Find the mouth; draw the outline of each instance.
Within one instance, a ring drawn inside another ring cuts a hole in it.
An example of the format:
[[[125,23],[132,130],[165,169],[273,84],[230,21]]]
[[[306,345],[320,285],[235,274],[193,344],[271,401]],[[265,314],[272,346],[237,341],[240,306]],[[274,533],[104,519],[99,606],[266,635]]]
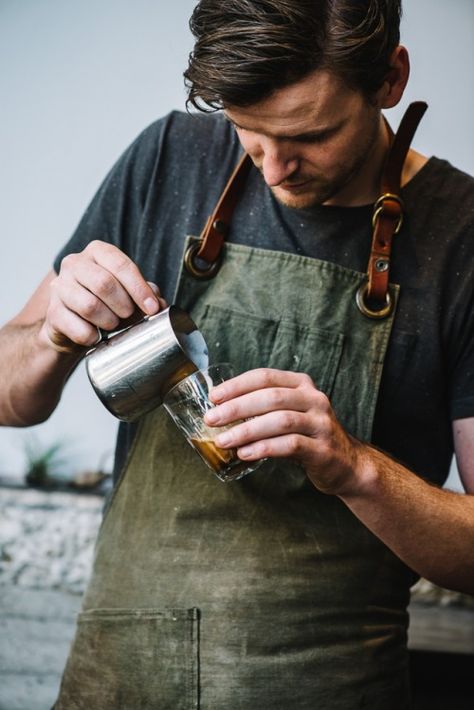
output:
[[[305,181],[297,183],[282,183],[279,185],[277,187],[282,189],[286,191],[298,191],[308,186],[311,181],[309,180],[305,180]]]

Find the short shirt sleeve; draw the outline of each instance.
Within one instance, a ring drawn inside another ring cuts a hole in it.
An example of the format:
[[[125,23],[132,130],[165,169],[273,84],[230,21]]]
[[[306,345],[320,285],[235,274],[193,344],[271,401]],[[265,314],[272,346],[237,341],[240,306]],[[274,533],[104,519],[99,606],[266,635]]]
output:
[[[133,236],[142,215],[148,186],[160,146],[163,121],[157,121],[142,132],[119,158],[102,183],[83,215],[73,235],[57,255],[53,262],[55,271],[59,271],[62,260],[67,254],[81,252],[92,240],[101,240],[115,245],[130,255],[134,247]]]
[[[464,276],[466,280],[462,292],[461,299],[457,306],[454,318],[453,334],[450,349],[450,415],[452,420],[470,417],[474,417],[474,274],[474,270],[470,270]]]

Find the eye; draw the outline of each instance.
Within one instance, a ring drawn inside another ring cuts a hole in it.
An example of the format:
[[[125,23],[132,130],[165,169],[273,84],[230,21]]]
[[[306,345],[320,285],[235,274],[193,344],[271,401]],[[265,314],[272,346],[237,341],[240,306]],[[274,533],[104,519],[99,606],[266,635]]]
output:
[[[321,143],[328,139],[329,135],[329,132],[323,132],[325,133],[305,134],[300,136],[296,136],[294,139],[295,142],[308,144],[312,144]]]

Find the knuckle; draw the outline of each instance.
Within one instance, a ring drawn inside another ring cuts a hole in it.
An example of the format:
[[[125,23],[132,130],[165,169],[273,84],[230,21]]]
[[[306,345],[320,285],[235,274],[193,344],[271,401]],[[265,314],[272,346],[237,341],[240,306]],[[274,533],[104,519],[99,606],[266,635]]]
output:
[[[316,437],[320,440],[323,441],[327,439],[332,435],[333,429],[333,423],[332,418],[325,413],[319,411],[313,412],[310,418],[310,423],[311,435]]]
[[[273,371],[269,368],[261,368],[258,372],[262,382],[263,387],[268,387],[272,385],[273,383]]]
[[[60,270],[60,274],[63,273],[68,272],[73,269],[77,261],[79,255],[76,253],[71,253],[66,255],[65,255],[61,261]]]
[[[105,244],[103,241],[96,239],[90,241],[88,245],[85,247],[84,252],[95,252],[98,250],[103,248]]]
[[[310,394],[310,402],[320,411],[327,414],[330,410],[330,404],[329,399],[326,394],[317,388],[313,388],[313,390]]]
[[[60,275],[52,279],[49,285],[49,301],[51,305],[51,301],[55,300],[59,297],[59,293],[61,286],[61,282]]]
[[[102,272],[96,276],[95,283],[95,290],[98,295],[105,297],[109,295],[113,292],[115,288],[115,284],[113,276],[107,271]]]
[[[130,272],[137,272],[137,267],[130,258],[126,256],[123,252],[119,251],[115,258],[115,265],[117,273]]]
[[[239,437],[243,437],[241,438],[245,440],[251,438],[251,426],[249,423],[245,422],[238,426],[238,433]]]
[[[287,445],[288,455],[292,456],[298,454],[301,450],[302,447],[301,442],[301,438],[298,434],[294,434],[287,437]]]
[[[280,418],[280,424],[283,431],[291,432],[296,428],[297,424],[297,417],[295,413],[290,411],[286,411],[281,413]]]
[[[269,390],[268,395],[270,405],[272,409],[280,409],[283,404],[283,394],[280,388],[276,388]]]
[[[313,379],[306,373],[301,373],[301,382],[300,387],[307,389],[312,388],[310,389],[315,389],[315,385]]]
[[[330,420],[326,417],[320,417],[317,425],[318,437],[320,441],[324,442],[331,436],[332,426]]]
[[[330,400],[326,394],[320,390],[316,390],[316,398],[319,408],[327,415],[331,410]]]
[[[239,417],[238,409],[236,404],[232,403],[227,403],[225,406],[225,418],[229,420],[230,421],[234,421],[238,419]]]
[[[83,301],[81,305],[81,315],[88,320],[94,317],[97,313],[99,309],[99,301],[96,297],[91,294],[90,296],[86,296]]]

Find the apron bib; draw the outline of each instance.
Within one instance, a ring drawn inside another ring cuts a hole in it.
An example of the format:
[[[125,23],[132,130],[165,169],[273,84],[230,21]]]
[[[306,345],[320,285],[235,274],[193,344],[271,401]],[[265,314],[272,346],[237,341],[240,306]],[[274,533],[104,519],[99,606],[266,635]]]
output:
[[[210,472],[161,407],[142,418],[126,466],[115,489],[99,533],[93,571],[55,708],[59,710],[228,710],[358,710],[406,710],[410,708],[406,651],[407,607],[413,573],[336,498],[316,491],[301,467],[288,460],[267,460],[258,470],[237,481],[223,484]],[[398,288],[387,281],[391,234],[400,199],[388,189],[377,209],[369,275],[307,257],[231,244],[222,245],[218,274],[201,281],[182,268],[174,303],[190,313],[208,342],[211,363],[230,361],[239,373],[260,366],[306,372],[328,396],[341,423],[355,437],[369,442],[385,354],[394,318]],[[367,308],[363,299],[366,294],[391,304],[382,318]],[[185,252],[198,241],[189,236]],[[221,225],[210,219],[209,229]]]
[[[237,482],[221,484],[199,459],[161,407],[142,419],[126,468],[116,489],[98,538],[93,574],[79,619],[76,639],[66,669],[57,708],[131,709],[139,708],[200,709],[296,708],[398,710],[408,707],[405,645],[410,571],[335,497],[318,493],[299,466],[286,460],[267,461],[260,469]],[[183,270],[175,302],[190,312],[208,342],[211,362],[231,361],[239,372],[263,366],[307,372],[331,400],[341,423],[355,436],[368,441],[393,314],[380,321],[367,319],[357,308],[355,296],[366,275],[306,257],[227,244],[217,278],[199,283]]]

